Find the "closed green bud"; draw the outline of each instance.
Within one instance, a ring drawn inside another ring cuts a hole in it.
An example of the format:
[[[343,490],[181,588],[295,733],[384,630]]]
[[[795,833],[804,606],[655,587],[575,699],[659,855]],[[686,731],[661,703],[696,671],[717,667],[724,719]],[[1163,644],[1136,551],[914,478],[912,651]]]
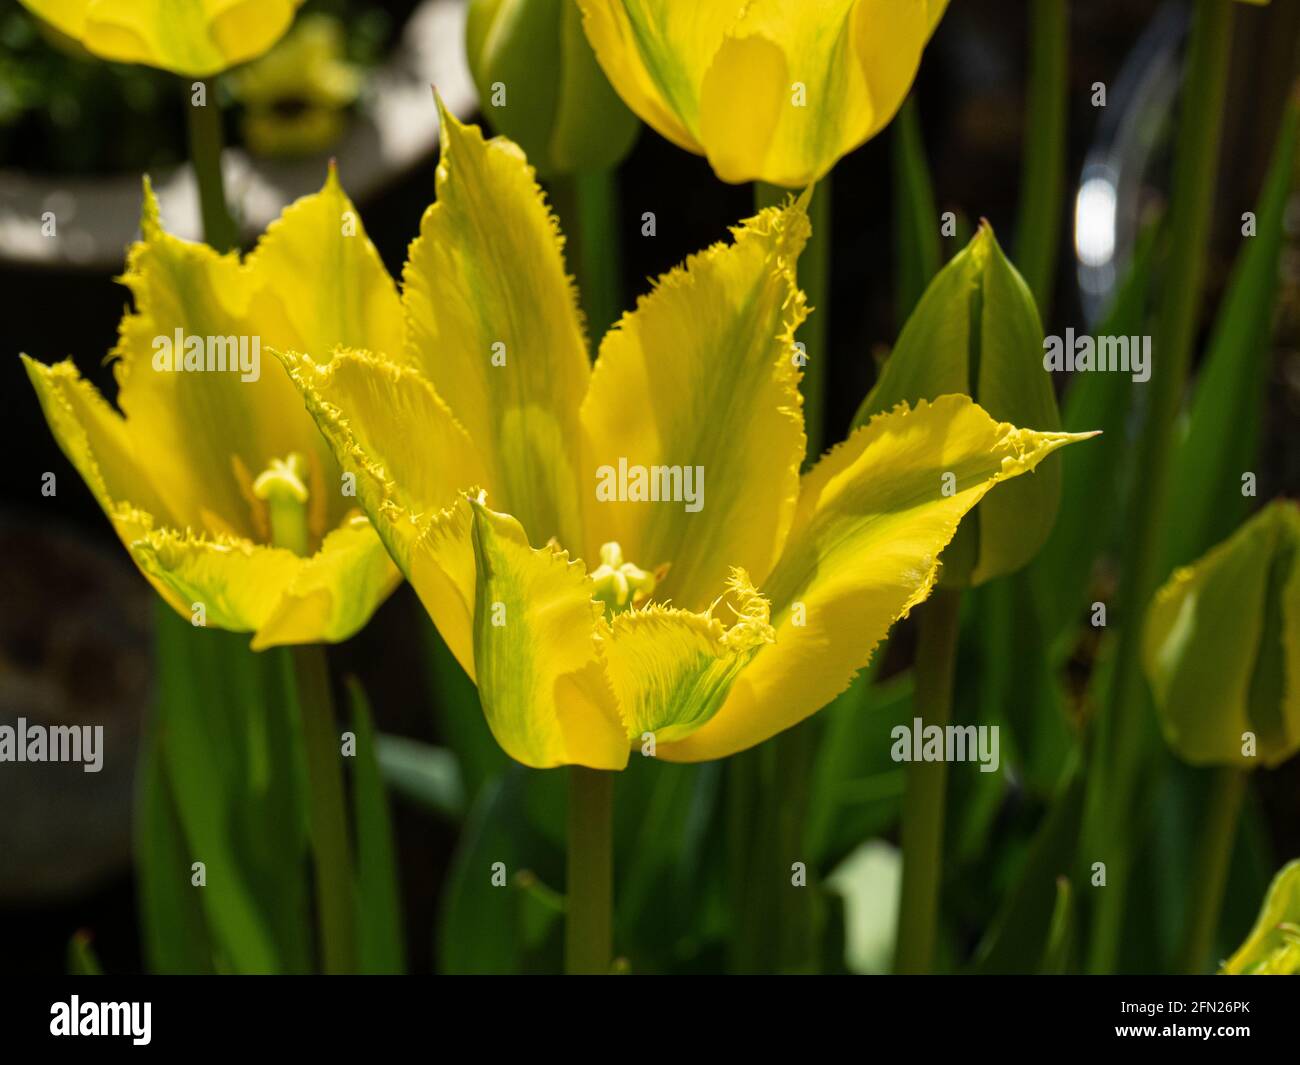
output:
[[[1178,569],[1155,595],[1148,610],[1143,637],[1143,659],[1166,740],[1178,756],[1192,765],[1276,766],[1300,749],[1300,544],[1300,507],[1281,499],[1269,505],[1192,565]]]
[[[1043,329],[1032,294],[999,245],[990,226],[984,222],[970,244],[934,278],[908,320],[876,384],[857,411],[855,427],[903,402],[911,405],[947,394],[968,394],[996,420],[1038,431],[1057,431],[1061,424],[1050,375],[1043,367]],[[1051,532],[1060,498],[1060,461],[1049,457],[1033,474],[999,486],[965,519],[943,556],[941,584],[951,587],[973,586],[1019,569],[1032,559]]]
[[[1300,861],[1292,861],[1279,872],[1271,884],[1254,927],[1242,946],[1224,963],[1220,973],[1227,975],[1300,975]]]
[[[550,176],[603,169],[616,165],[629,151],[638,130],[638,122],[609,85],[583,33],[581,12],[571,0],[470,0],[466,38],[469,65],[480,94],[483,114],[496,131],[519,143],[540,175]]]

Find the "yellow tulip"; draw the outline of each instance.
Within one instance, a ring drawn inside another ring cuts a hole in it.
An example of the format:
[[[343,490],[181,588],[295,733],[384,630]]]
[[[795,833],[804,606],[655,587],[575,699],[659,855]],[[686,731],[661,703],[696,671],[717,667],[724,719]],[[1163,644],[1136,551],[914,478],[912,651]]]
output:
[[[287,31],[302,0],[19,0],[28,9],[93,54],[107,60],[153,66],[188,77],[206,78],[265,53]]]
[[[325,362],[307,350],[278,352],[344,469],[356,473],[359,500],[479,693],[489,726],[503,749],[525,765],[623,768],[633,747],[672,760],[708,760],[751,746],[811,715],[845,687],[893,622],[928,596],[959,520],[997,483],[1024,473],[1076,435],[1034,432],[997,423],[967,397],[951,395],[879,415],[800,477],[805,442],[793,334],[807,312],[793,269],[810,229],[803,201],[765,210],[666,276],[605,337],[593,370],[553,217],[519,148],[444,115],[437,202],[426,212],[404,272],[405,353],[339,352]]]
[[[923,49],[946,8],[947,0],[721,0],[686,4],[677,0],[578,0],[588,37],[611,84],[633,111],[665,137],[689,151],[706,156],[720,179],[734,183],[759,180],[790,188],[820,180],[838,159],[883,130],[901,105],[917,73]]]
[[[254,632],[253,647],[342,640],[360,628],[401,579],[374,531],[349,494],[351,480],[342,474],[269,347],[307,347],[326,356],[337,345],[402,349],[401,306],[394,286],[332,172],[322,190],[288,207],[245,260],[165,233],[155,198],[146,182],[140,241],[130,249],[124,281],[136,305],[122,320],[113,356],[120,414],[80,375],[70,359],[49,367],[22,356],[56,441],[92,491],[141,571],[177,612],[218,628]]]

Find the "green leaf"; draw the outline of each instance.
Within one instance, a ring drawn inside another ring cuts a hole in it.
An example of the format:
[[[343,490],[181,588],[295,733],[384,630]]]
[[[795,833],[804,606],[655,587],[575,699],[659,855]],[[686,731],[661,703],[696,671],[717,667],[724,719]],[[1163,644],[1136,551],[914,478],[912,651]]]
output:
[[[1016,258],[1042,314],[1046,315],[1051,303],[1064,198],[1069,67],[1067,0],[1033,0],[1030,9],[1030,64],[1021,184],[1021,198]]]
[[[971,671],[980,701],[979,721],[1005,725],[1001,754],[1003,762],[1013,765],[1029,791],[1044,797],[1055,793],[1076,744],[1076,734],[1067,717],[1065,696],[1043,625],[1037,619],[1038,606],[1029,572],[1019,572],[976,589],[964,636],[979,655]]]
[[[1062,975],[1069,969],[1074,929],[1074,914],[1071,884],[1066,876],[1058,876],[1056,884],[1056,898],[1048,931],[1048,937],[1039,972],[1046,975]]]
[[[298,710],[285,651],[278,649],[256,655],[247,648],[247,636],[193,627],[164,606],[158,611],[159,748],[188,849],[186,872],[194,862],[203,862],[206,885],[197,888],[213,941],[217,969],[245,973],[307,972],[311,967],[310,902],[308,884],[305,774],[297,724]]]
[[[1103,433],[1084,447],[1069,449],[1061,457],[1062,493],[1057,522],[1030,569],[1029,577],[1035,592],[1037,625],[1047,646],[1055,646],[1064,634],[1072,635],[1086,608],[1095,562],[1122,523],[1121,507],[1112,502],[1098,506],[1098,501],[1123,498],[1117,490],[1132,451],[1127,425],[1134,396],[1132,377],[1121,373],[1087,373],[1075,375],[1065,398],[1063,419],[1067,430],[1098,429]],[[1134,336],[1145,332],[1146,309],[1157,230],[1153,224],[1140,237],[1131,268],[1095,332],[1100,336]]]
[[[891,731],[897,724],[910,723],[913,686],[912,673],[901,673],[878,685],[873,679],[881,655],[877,654],[872,665],[857,675],[847,690],[820,713],[824,726],[813,770],[806,835],[812,867],[822,868],[843,858],[864,839],[890,830],[900,815],[905,769],[891,759]]]
[[[557,812],[561,827],[564,823],[565,775],[514,766],[484,786],[466,818],[443,893],[437,924],[437,954],[440,970],[447,973],[519,973],[542,969],[555,972],[561,965],[558,934],[539,942],[537,899],[530,897],[532,886],[528,876],[519,884],[519,874],[526,871],[543,883],[560,883],[563,876],[562,826],[557,840],[551,833]]]
[[[1083,777],[1076,770],[1071,775],[1043,822],[1030,848],[1014,888],[1006,896],[998,914],[977,951],[973,967],[978,974],[1035,972],[1048,951],[1057,907],[1057,879],[1072,869],[1082,815]]]
[[[1172,462],[1170,506],[1162,573],[1192,560],[1231,532],[1249,511],[1250,501],[1242,492],[1242,472],[1259,472],[1258,451],[1272,351],[1271,339],[1278,292],[1286,210],[1293,182],[1297,137],[1300,132],[1300,107],[1293,101],[1286,110],[1273,157],[1256,212],[1257,236],[1245,238],[1213,331],[1206,359],[1196,381],[1194,399]]]
[[[900,110],[893,125],[892,148],[893,183],[896,212],[895,238],[897,283],[896,304],[897,322],[905,323],[940,268],[941,258],[939,220],[916,100],[913,92]]]
[[[135,862],[146,966],[154,974],[205,974],[214,972],[214,953],[199,890],[191,886],[191,855],[155,738],[156,725],[152,725],[144,741],[138,777],[134,834]]]
[[[459,820],[466,811],[466,798],[457,757],[448,750],[404,737],[382,734],[376,737],[375,752],[379,770],[388,786],[404,797],[448,819]]]
[[[392,826],[379,765],[376,740],[367,697],[355,677],[348,679],[352,729],[356,738],[356,754],[353,767],[353,809],[356,843],[357,914],[356,919],[360,966],[363,973],[401,974],[405,971],[400,895]]]
[[[627,770],[617,776],[614,801],[616,942],[619,954],[629,957],[634,972],[664,972],[680,966],[699,948],[704,922],[701,913],[707,895],[709,829],[715,822],[720,804],[722,768],[718,763],[687,765],[661,762],[634,754]]]

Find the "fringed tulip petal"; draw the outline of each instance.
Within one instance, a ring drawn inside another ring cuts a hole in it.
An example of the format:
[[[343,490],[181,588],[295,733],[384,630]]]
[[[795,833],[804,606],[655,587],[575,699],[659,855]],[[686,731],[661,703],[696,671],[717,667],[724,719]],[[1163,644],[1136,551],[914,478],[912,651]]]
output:
[[[344,472],[354,479],[355,503],[364,509],[392,556],[412,584],[458,660],[474,676],[471,629],[475,575],[468,506],[462,491],[485,484],[485,469],[477,449],[428,381],[418,371],[363,352],[339,352],[326,365],[293,353],[278,353]]]
[[[485,716],[496,740],[511,757],[536,769],[571,763],[602,769],[622,769],[628,761],[628,738],[599,652],[598,631],[604,625],[601,607],[592,600],[592,586],[581,563],[570,562],[565,552],[531,548],[518,521],[473,502],[473,535],[478,574],[474,630],[476,677]]]
[[[1038,433],[997,422],[964,396],[949,396],[878,416],[829,453],[804,477],[797,511],[782,557],[761,590],[771,600],[776,642],[760,652],[732,686],[728,701],[710,722],[680,742],[660,746],[659,755],[671,760],[694,761],[721,757],[752,746],[807,717],[836,696],[867,661],[892,624],[929,595],[939,572],[939,555],[952,538],[962,517],[996,484],[1031,471],[1049,453],[1087,434]]]
[[[734,243],[715,245],[664,277],[606,337],[582,410],[586,452],[581,489],[587,509],[586,557],[593,558],[600,544],[615,540],[643,568],[669,567],[655,597],[690,610],[702,610],[721,588],[732,566],[744,567],[760,585],[779,554],[793,514],[805,446],[794,331],[807,314],[793,268],[810,229],[802,202],[766,210],[734,231]]]
[[[443,108],[437,202],[426,212],[404,273],[409,354],[482,451],[493,504],[517,516],[537,544],[555,536],[568,543],[579,543],[580,513],[574,490],[578,471],[578,409],[591,372],[573,289],[565,272],[558,228],[519,149],[505,140],[485,140],[477,128],[464,126]]]

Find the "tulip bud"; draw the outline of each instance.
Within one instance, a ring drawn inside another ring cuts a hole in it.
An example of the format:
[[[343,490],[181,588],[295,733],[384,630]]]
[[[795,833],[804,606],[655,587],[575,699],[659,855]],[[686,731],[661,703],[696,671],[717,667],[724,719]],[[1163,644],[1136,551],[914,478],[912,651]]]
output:
[[[1300,860],[1288,863],[1277,875],[1270,886],[1254,928],[1243,944],[1224,964],[1221,971],[1222,975],[1300,975]]]
[[[853,423],[855,427],[903,402],[911,405],[947,394],[968,394],[996,420],[1038,431],[1058,431],[1061,423],[1050,376],[1043,366],[1043,331],[1033,296],[998,244],[990,226],[985,221],[969,245],[935,277],[908,320],[876,384],[861,405]],[[1035,555],[1051,531],[1060,497],[1060,467],[1051,457],[1029,476],[999,486],[964,520],[955,539],[944,552],[940,582],[947,587],[973,586],[1019,569]]]
[[[1300,540],[1300,510],[1293,502],[1280,500],[1270,504],[1191,566],[1178,569],[1157,593],[1148,609],[1143,637],[1143,659],[1166,740],[1179,757],[1194,765],[1276,766],[1300,749]]]
[[[610,87],[584,35],[579,10],[570,0],[470,0],[466,37],[469,65],[479,91],[483,113],[494,129],[518,143],[542,176],[603,169],[616,165],[629,151],[638,129],[638,122]]]

